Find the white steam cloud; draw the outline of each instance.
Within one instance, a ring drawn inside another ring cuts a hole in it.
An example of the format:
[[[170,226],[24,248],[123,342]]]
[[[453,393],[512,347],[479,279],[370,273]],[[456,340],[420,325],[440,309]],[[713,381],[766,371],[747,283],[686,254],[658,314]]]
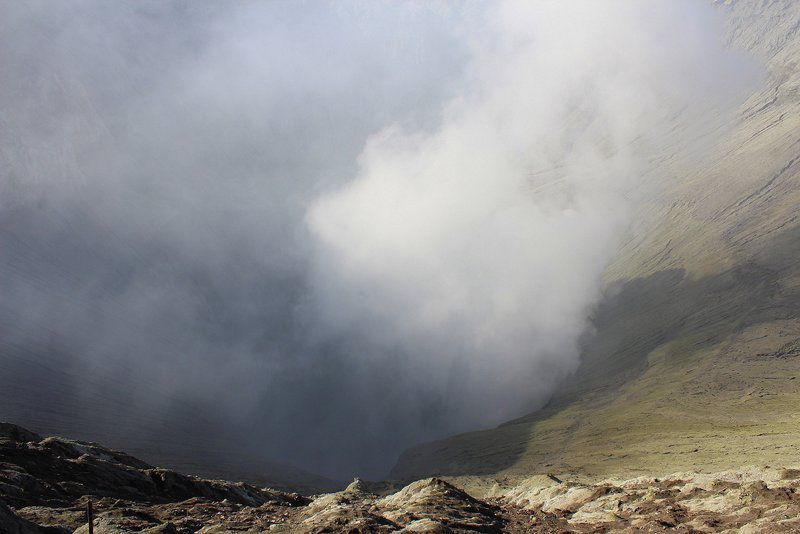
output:
[[[601,275],[630,219],[631,205],[642,193],[654,191],[652,161],[662,148],[675,145],[675,124],[697,128],[711,107],[717,113],[729,100],[735,66],[715,32],[696,27],[716,21],[703,8],[685,3],[619,2],[503,2],[488,13],[487,28],[470,33],[473,56],[460,94],[445,105],[441,122],[433,132],[392,125],[370,138],[360,157],[358,174],[348,183],[312,202],[306,221],[318,244],[313,280],[324,325],[335,332],[355,332],[365,337],[378,355],[392,354],[413,360],[421,382],[445,389],[453,410],[470,414],[470,424],[488,424],[516,414],[550,394],[557,380],[577,367],[577,339],[586,325],[587,309],[598,300]]]
[[[212,457],[278,459],[333,476],[383,476],[403,449],[415,443],[486,425],[537,409],[579,362],[578,339],[601,292],[600,277],[641,198],[658,191],[669,175],[653,162],[694,138],[710,143],[748,75],[739,56],[723,47],[720,15],[710,3],[692,1],[388,2],[217,2],[0,0],[0,385],[0,418],[137,452],[160,463],[157,451],[198,466]]]

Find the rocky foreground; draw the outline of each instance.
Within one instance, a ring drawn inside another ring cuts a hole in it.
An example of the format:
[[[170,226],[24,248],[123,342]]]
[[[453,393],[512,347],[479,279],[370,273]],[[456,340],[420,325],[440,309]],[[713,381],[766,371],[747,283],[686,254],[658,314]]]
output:
[[[129,455],[94,444],[55,437],[44,438],[14,425],[0,423],[0,534],[87,532],[86,505],[90,498],[95,511],[94,530],[99,533],[151,532],[210,533],[243,532],[588,532],[781,532],[800,531],[800,470],[767,468],[710,474],[681,473],[662,478],[610,480],[592,484],[564,481],[548,474],[511,482],[482,482],[474,497],[443,479],[431,478],[414,482],[397,491],[391,484],[355,481],[342,491],[313,497],[261,488],[242,483],[204,480],[149,465]]]

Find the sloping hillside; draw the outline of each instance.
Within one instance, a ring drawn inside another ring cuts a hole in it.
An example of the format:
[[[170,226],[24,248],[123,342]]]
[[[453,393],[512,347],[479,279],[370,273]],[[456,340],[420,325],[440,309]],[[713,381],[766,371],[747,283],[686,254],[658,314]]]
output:
[[[391,475],[402,480],[435,474],[458,475],[498,474],[512,478],[536,472],[572,473],[586,476],[656,474],[686,469],[715,470],[754,464],[791,464],[800,440],[800,418],[796,410],[800,394],[800,198],[800,2],[778,1],[720,2],[718,8],[726,14],[729,45],[750,51],[768,65],[768,77],[739,110],[733,123],[726,125],[721,139],[708,149],[701,141],[677,149],[662,162],[676,178],[658,198],[640,208],[639,220],[614,263],[608,267],[606,296],[593,315],[593,331],[585,337],[581,368],[562,387],[544,409],[494,429],[470,433],[412,448],[402,455]]]

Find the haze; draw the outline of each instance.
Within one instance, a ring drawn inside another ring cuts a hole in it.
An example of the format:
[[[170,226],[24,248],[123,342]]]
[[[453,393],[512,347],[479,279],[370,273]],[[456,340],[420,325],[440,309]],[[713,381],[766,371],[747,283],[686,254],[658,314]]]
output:
[[[38,428],[161,452],[191,446],[220,454],[236,450],[336,477],[383,477],[404,448],[419,442],[492,425],[540,407],[578,365],[581,335],[602,292],[602,271],[631,227],[632,206],[671,179],[657,165],[664,146],[712,139],[759,73],[750,61],[723,45],[719,15],[705,2],[375,3],[347,2],[8,2],[0,7],[0,340],[0,416]]]

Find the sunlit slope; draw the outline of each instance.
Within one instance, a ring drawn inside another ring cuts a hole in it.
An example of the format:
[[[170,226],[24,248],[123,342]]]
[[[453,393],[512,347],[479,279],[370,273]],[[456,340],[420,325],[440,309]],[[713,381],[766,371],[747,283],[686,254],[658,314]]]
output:
[[[412,448],[401,457],[392,474],[396,478],[413,478],[431,474],[470,475],[499,473],[513,476],[542,471],[571,472],[593,476],[667,472],[686,469],[719,469],[750,464],[795,464],[800,436],[800,263],[800,3],[790,1],[724,2],[718,6],[726,15],[730,44],[750,51],[768,63],[769,77],[745,103],[715,145],[693,144],[678,148],[664,163],[675,175],[675,182],[649,205],[641,206],[639,221],[606,274],[608,294],[593,317],[594,334],[587,335],[581,367],[543,410],[493,429],[465,434]]]

